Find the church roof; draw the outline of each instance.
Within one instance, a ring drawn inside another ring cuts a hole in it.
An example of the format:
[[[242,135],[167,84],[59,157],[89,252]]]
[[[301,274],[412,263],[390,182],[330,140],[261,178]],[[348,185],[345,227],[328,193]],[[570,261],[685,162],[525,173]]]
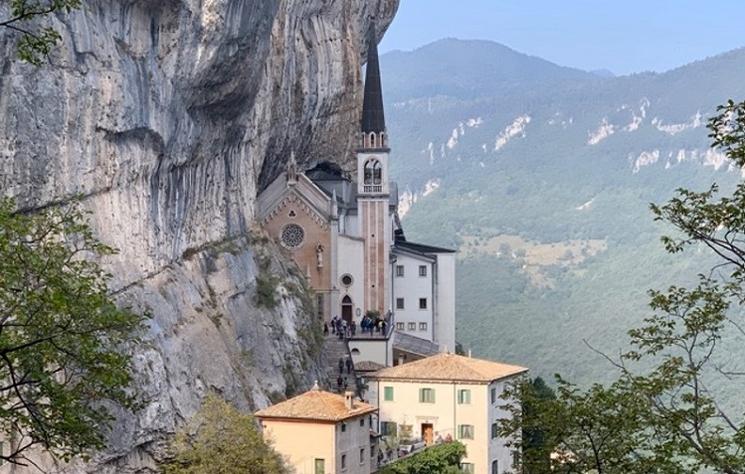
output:
[[[355,400],[351,409],[347,408],[346,401],[344,396],[314,388],[302,394],[272,406],[256,412],[255,416],[259,418],[272,418],[338,422],[377,411],[375,407],[369,404]]]
[[[349,181],[344,175],[343,171],[337,164],[329,162],[321,162],[312,169],[305,171],[305,175],[309,178],[314,181]]]
[[[452,382],[452,381],[486,383],[527,372],[528,368],[448,353],[441,353],[420,360],[380,370],[370,377],[377,379],[393,379]]]
[[[413,251],[417,253],[425,254],[442,253],[455,253],[456,250],[439,247],[411,242],[404,240],[395,240],[395,247],[405,250]]]
[[[366,73],[366,77],[364,91],[363,110],[361,124],[361,130],[366,133],[373,132],[385,132],[385,123],[382,90],[379,62],[377,47],[377,38],[374,28],[371,28],[368,40],[368,47]]]

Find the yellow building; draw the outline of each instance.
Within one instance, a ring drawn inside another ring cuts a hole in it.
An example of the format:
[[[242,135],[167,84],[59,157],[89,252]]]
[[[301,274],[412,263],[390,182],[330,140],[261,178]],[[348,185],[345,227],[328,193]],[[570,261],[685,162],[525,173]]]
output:
[[[273,443],[274,448],[286,458],[297,474],[326,474],[333,473],[356,474],[368,474],[373,471],[377,460],[371,441],[372,416],[377,410],[374,406],[356,400],[352,392],[340,395],[322,391],[316,386],[311,390],[293,398],[259,411],[254,415],[260,420],[264,437]]]
[[[378,406],[379,411],[380,433],[389,439],[402,439],[422,440],[428,444],[441,440],[458,440],[466,446],[467,453],[462,466],[465,472],[480,474],[501,474],[511,470],[512,457],[509,448],[505,447],[506,440],[497,436],[498,419],[507,417],[508,413],[500,408],[506,402],[499,398],[510,379],[527,372],[526,368],[447,353],[442,353],[410,363],[383,369],[369,376],[370,401]]]

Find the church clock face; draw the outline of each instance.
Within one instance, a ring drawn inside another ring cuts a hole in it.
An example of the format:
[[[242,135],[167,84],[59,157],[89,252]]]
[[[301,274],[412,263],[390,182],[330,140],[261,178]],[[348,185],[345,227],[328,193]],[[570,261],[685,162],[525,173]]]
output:
[[[281,236],[281,241],[284,246],[288,248],[295,248],[299,247],[303,243],[305,235],[304,229],[300,226],[296,224],[288,224],[282,229]]]

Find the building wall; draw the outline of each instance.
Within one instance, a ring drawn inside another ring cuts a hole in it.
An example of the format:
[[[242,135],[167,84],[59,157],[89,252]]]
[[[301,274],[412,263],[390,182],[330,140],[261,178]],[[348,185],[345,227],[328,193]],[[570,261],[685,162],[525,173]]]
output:
[[[299,197],[293,201],[289,199],[275,215],[267,220],[264,227],[271,237],[281,243],[281,234],[284,227],[291,223],[299,225],[303,228],[305,236],[303,242],[299,247],[288,250],[303,273],[309,275],[311,288],[323,292],[331,291],[331,232],[329,223],[324,221],[319,222],[319,218]],[[318,268],[317,247],[319,243],[323,248],[323,267]],[[295,212],[295,218],[289,216],[291,212]]]
[[[411,437],[422,438],[421,424],[430,422],[433,426],[435,440],[439,437],[445,440],[449,436],[461,442],[466,446],[467,454],[462,462],[473,463],[475,474],[491,474],[491,460],[499,459],[500,474],[508,470],[510,457],[503,440],[491,441],[491,422],[499,417],[508,415],[496,410],[490,403],[489,384],[429,383],[414,381],[395,381],[373,380],[368,383],[375,386],[370,391],[370,402],[379,406],[379,422],[393,421],[399,426],[398,433],[400,438],[402,433],[400,425],[411,425]],[[435,403],[419,403],[419,391],[422,387],[435,389]],[[472,425],[474,433],[473,439],[459,439],[458,425]],[[464,389],[471,390],[471,404],[458,404],[458,391]],[[385,386],[393,387],[394,395],[393,401],[384,401]],[[497,383],[498,396],[503,385]],[[495,407],[503,402],[499,399]]]
[[[358,363],[362,361],[371,361],[383,365],[388,366],[392,365],[393,358],[392,353],[392,341],[388,339],[378,338],[372,338],[368,340],[355,338],[348,341],[350,352],[354,363]]]
[[[455,253],[443,253],[437,255],[436,282],[436,292],[437,296],[435,322],[435,339],[439,344],[441,350],[455,351],[456,338],[455,331],[455,282],[456,278],[455,269]]]
[[[332,316],[341,316],[341,302],[345,296],[349,296],[354,304],[353,315],[358,324],[359,324],[364,313],[364,289],[365,285],[364,262],[364,242],[359,239],[340,235],[337,239],[338,243],[338,261],[337,259],[339,279],[346,273],[352,276],[353,282],[351,286],[346,287],[339,281],[334,283],[339,289],[338,307],[334,308]],[[361,317],[357,316],[357,308],[361,309]]]
[[[337,469],[338,455],[336,436],[336,425],[332,423],[312,423],[288,421],[262,420],[262,428],[264,437],[273,443],[273,447],[287,459],[289,464],[294,468],[296,474],[315,474],[315,459],[325,459],[325,472],[332,473],[341,472]]]
[[[393,265],[393,274],[392,278],[394,288],[392,306],[395,316],[396,329],[424,339],[433,340],[433,309],[434,305],[432,280],[433,276],[433,266],[431,262],[402,254],[397,254],[397,260]],[[427,274],[424,278],[419,276],[419,265],[427,266]],[[419,298],[427,298],[427,309],[419,309]],[[404,266],[404,277],[397,276],[396,266]],[[398,309],[397,302],[399,298],[404,298],[404,309]],[[421,329],[422,322],[426,325],[426,329]],[[409,328],[413,322],[414,330]]]
[[[512,471],[512,461],[513,457],[511,451],[506,445],[506,439],[502,438],[490,439],[488,462],[490,467],[493,460],[497,460],[499,467],[499,474]],[[498,398],[504,391],[510,380],[494,381],[489,387],[494,388],[497,395],[495,403],[489,403],[488,418],[489,424],[494,423],[499,423],[498,420],[509,417],[509,413],[501,407],[509,402]],[[491,426],[488,426],[489,430],[491,430]]]
[[[387,239],[388,208],[387,197],[379,199],[362,198],[358,201],[361,221],[361,235],[364,242],[365,290],[365,305],[363,309],[363,313],[370,310],[378,311],[383,316],[389,309],[388,299],[389,261],[390,243]]]
[[[369,474],[371,471],[370,416],[367,415],[351,419],[345,421],[346,431],[341,431],[342,423],[336,424],[336,445],[337,457],[336,461],[337,471],[326,471],[329,472],[337,472],[347,474]],[[342,470],[341,457],[347,455],[347,460],[346,469]],[[359,453],[363,448],[365,453]],[[316,442],[314,439],[311,444]]]

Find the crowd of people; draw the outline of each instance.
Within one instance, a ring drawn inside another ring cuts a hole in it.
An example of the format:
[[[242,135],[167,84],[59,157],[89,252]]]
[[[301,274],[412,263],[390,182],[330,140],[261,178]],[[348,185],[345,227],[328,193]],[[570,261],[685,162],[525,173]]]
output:
[[[325,321],[323,330],[325,335],[331,334],[336,336],[340,339],[347,338],[351,338],[355,336],[357,332],[357,324],[354,320],[348,321],[335,315],[329,323]],[[377,335],[385,336],[389,327],[388,318],[384,319],[376,316],[365,315],[359,325],[360,330],[362,335],[368,334],[371,336]]]

